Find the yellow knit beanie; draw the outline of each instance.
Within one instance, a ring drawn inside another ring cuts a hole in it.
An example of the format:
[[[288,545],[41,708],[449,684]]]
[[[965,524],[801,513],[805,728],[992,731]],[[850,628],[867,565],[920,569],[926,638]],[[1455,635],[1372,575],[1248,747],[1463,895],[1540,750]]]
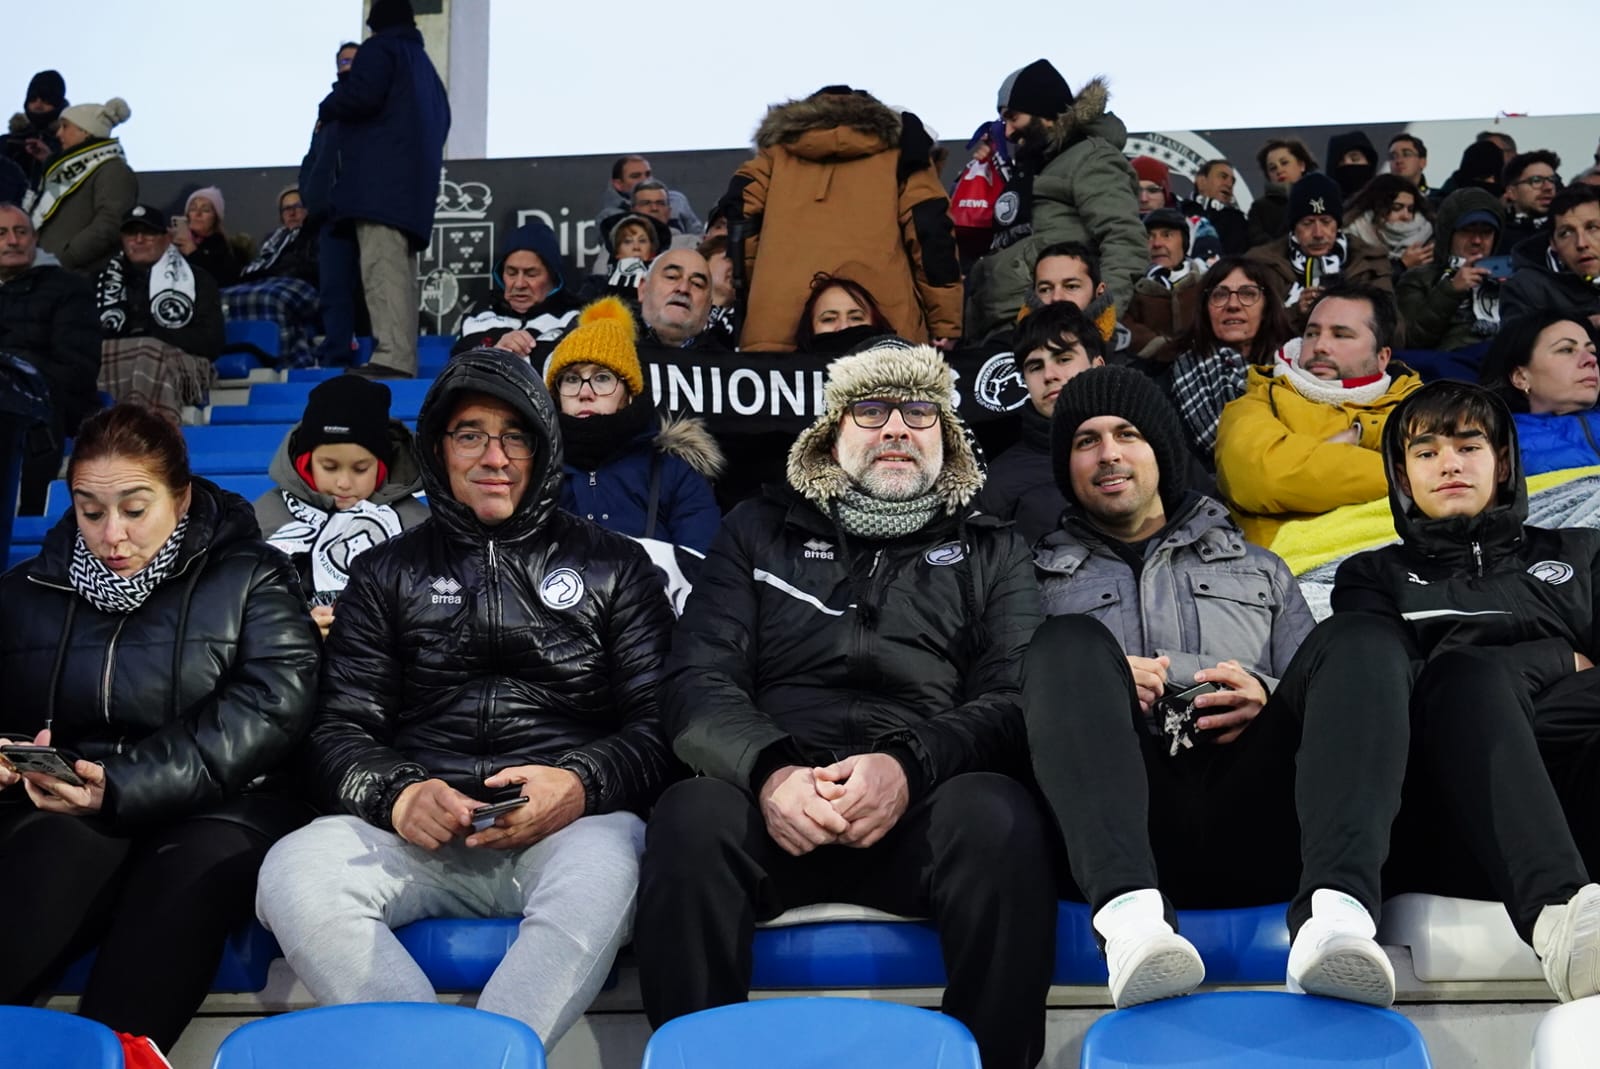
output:
[[[577,327],[564,337],[555,348],[546,371],[546,385],[554,394],[558,377],[567,368],[575,364],[592,363],[606,367],[615,373],[627,387],[632,398],[644,394],[644,381],[636,347],[637,328],[633,316],[624,302],[616,297],[604,297],[585,307],[580,314]]]

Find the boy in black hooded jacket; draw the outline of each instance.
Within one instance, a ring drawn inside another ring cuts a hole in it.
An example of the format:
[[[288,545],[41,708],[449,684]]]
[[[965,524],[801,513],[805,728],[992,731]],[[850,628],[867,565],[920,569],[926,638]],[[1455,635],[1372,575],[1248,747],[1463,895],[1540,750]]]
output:
[[[1548,983],[1563,1002],[1600,993],[1600,888],[1587,874],[1600,855],[1596,754],[1600,754],[1600,673],[1596,673],[1596,597],[1600,587],[1600,532],[1584,529],[1550,530],[1526,526],[1527,496],[1513,424],[1502,402],[1479,387],[1441,380],[1412,395],[1390,416],[1383,443],[1393,516],[1402,543],[1355,555],[1339,568],[1332,600],[1335,613],[1374,613],[1399,623],[1405,641],[1394,655],[1410,658],[1410,764],[1398,839],[1410,842],[1391,856],[1391,865],[1430,874],[1428,890],[1456,890],[1437,885],[1460,855],[1439,843],[1461,843],[1542,961]]]

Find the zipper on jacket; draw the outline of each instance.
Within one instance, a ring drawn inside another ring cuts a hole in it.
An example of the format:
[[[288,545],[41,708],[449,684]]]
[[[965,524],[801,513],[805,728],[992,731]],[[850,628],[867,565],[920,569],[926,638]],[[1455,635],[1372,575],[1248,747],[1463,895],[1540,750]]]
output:
[[[499,580],[499,563],[496,540],[490,539],[487,544],[488,580],[486,593],[488,600],[488,611],[494,671],[490,673],[491,681],[495,678],[498,669],[500,654],[500,622],[501,610]],[[492,681],[480,705],[480,742],[486,744],[490,737],[490,720],[496,698],[495,685]]]
[[[587,484],[591,487],[597,487],[597,472],[592,471],[588,473],[589,479]]]
[[[111,724],[110,698],[116,643],[122,629],[128,619],[128,615],[123,615],[119,619],[108,642],[106,649],[106,661],[102,679],[102,712],[104,720],[107,725]]]
[[[1472,541],[1471,546],[1476,566],[1478,576],[1482,577],[1484,574],[1483,557],[1480,542]]]

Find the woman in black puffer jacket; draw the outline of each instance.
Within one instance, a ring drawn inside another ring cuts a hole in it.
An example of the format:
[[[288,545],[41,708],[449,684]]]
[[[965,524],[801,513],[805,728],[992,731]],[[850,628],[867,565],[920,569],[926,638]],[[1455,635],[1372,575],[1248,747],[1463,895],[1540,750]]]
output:
[[[0,768],[0,912],[8,921],[6,952],[0,956],[0,1002],[29,1003],[73,957],[99,947],[79,1012],[170,1049],[206,994],[228,932],[251,915],[257,869],[270,844],[313,814],[274,777],[311,726],[319,650],[293,565],[261,540],[251,504],[191,474],[179,428],[137,405],[119,405],[93,416],[80,429],[68,474],[76,508],[47,536],[42,554],[0,577],[0,668],[9,696],[0,737],[71,750],[78,786],[44,774]]]

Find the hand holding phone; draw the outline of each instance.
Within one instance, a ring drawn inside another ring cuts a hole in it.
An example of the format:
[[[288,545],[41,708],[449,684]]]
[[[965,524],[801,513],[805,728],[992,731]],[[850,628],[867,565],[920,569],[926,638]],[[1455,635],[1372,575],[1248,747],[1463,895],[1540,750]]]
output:
[[[76,773],[74,766],[79,758],[71,752],[46,745],[0,744],[0,756],[8,770],[18,775],[31,772],[51,777],[76,787],[85,787],[85,780]]]
[[[492,826],[499,815],[512,811],[526,804],[529,800],[525,795],[494,803],[486,804],[475,809],[472,814],[472,825],[475,831],[482,831]]]

